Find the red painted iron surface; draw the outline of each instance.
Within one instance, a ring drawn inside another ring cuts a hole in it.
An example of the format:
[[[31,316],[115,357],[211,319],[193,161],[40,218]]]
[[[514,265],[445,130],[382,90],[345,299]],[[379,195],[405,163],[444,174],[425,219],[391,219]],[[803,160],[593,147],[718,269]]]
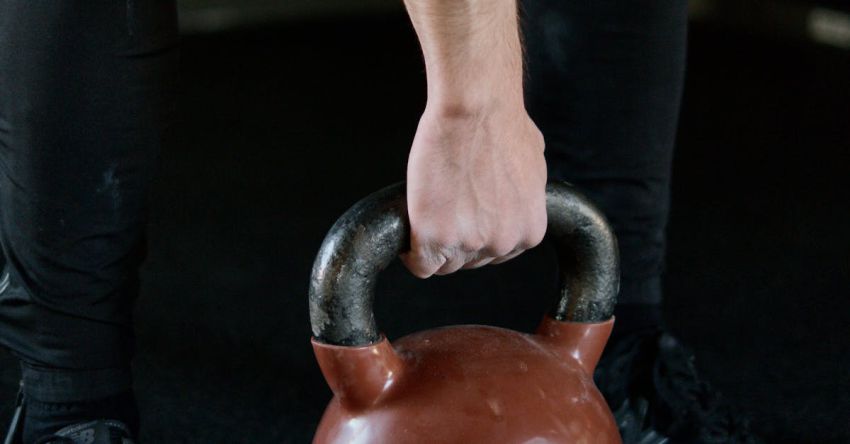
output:
[[[313,347],[322,371],[334,394],[315,435],[314,443],[381,444],[434,443],[504,443],[508,444],[581,443],[603,444],[620,442],[617,427],[605,401],[593,383],[592,374],[613,326],[613,319],[599,323],[561,322],[546,316],[535,334],[526,334],[500,328],[481,326],[453,326],[416,333],[397,340],[392,346],[386,338],[372,345],[358,347],[329,345],[313,339]]]

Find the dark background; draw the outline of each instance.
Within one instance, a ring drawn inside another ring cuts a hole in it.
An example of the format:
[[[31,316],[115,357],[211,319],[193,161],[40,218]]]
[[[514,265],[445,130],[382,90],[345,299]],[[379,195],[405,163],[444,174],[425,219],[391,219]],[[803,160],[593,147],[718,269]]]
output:
[[[310,266],[323,236],[338,215],[365,194],[404,177],[407,151],[425,98],[424,73],[414,34],[400,10],[365,15],[311,17],[186,35],[183,42],[181,116],[172,149],[165,151],[152,202],[149,259],[144,268],[142,297],[137,310],[139,354],[135,364],[145,443],[243,442],[248,443],[308,442],[330,396],[310,351],[306,297]],[[691,28],[688,73],[675,167],[665,310],[667,322],[697,353],[698,364],[707,379],[752,416],[754,428],[770,443],[850,443],[850,195],[850,51],[805,39],[805,29],[775,26],[767,19],[742,27],[740,14],[696,19]],[[545,246],[503,265],[420,282],[395,264],[382,276],[376,308],[380,325],[390,338],[425,328],[454,323],[483,323],[531,331],[551,295],[554,262]],[[18,374],[13,358],[0,352],[0,416],[9,416]]]

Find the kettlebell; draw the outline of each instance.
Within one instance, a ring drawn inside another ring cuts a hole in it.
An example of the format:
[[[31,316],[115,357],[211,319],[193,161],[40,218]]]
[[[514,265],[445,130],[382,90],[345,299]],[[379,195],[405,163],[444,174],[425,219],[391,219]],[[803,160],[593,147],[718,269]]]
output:
[[[309,293],[312,344],[319,366],[334,395],[316,431],[313,443],[377,444],[440,443],[532,444],[555,443],[620,443],[620,437],[612,414],[591,377],[613,326],[613,310],[619,286],[619,261],[616,239],[601,212],[569,184],[551,181],[547,186],[548,239],[554,242],[559,255],[560,297],[533,334],[479,325],[450,326],[411,334],[390,343],[377,328],[372,308],[377,275],[409,245],[409,228],[404,183],[393,185],[370,195],[353,206],[333,225],[323,242],[313,267]]]

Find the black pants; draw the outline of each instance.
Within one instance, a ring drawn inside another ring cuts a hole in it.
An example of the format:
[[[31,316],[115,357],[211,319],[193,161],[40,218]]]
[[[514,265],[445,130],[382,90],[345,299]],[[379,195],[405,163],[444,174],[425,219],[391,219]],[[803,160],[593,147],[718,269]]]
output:
[[[605,213],[615,229],[621,250],[622,274],[619,304],[659,303],[661,295],[660,277],[664,261],[666,224],[668,215],[671,166],[683,79],[686,48],[687,1],[618,0],[571,1],[567,0],[528,0],[524,3],[526,16],[525,29],[528,74],[527,103],[531,115],[544,134],[550,177],[567,180],[579,186]]]
[[[138,291],[138,267],[143,259],[146,194],[173,117],[177,35],[175,7],[171,0],[65,0],[58,2],[30,0],[0,0],[0,240],[7,263],[0,283],[0,343],[13,351],[24,361],[24,377],[29,396],[46,401],[82,400],[110,395],[130,387],[129,363],[133,353],[131,308]],[[524,8],[529,74],[529,108],[545,135],[552,176],[572,181],[583,188],[607,213],[619,235],[623,262],[623,300],[630,303],[659,301],[672,150],[684,61],[685,2],[529,0]]]
[[[111,395],[130,386],[129,363],[133,352],[132,305],[138,291],[138,268],[144,256],[145,203],[160,149],[174,115],[178,35],[174,1],[124,0],[0,0],[0,240],[5,258],[4,288],[0,296],[0,343],[14,351],[24,362],[24,377],[29,396],[47,401],[75,400]]]

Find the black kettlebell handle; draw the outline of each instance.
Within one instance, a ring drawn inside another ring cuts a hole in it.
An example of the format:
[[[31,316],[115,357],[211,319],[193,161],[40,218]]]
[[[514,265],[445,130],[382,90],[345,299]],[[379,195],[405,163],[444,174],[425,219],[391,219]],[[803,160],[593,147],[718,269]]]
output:
[[[376,325],[372,308],[377,274],[409,246],[409,225],[404,182],[377,191],[354,205],[334,224],[325,238],[313,266],[309,294],[310,316],[313,336],[319,341],[333,345],[362,346],[379,342],[383,338]],[[559,301],[549,314],[557,320],[575,322],[600,322],[608,320],[612,315],[619,287],[619,260],[616,238],[601,212],[571,185],[561,182],[549,182],[546,192],[548,221],[547,238],[555,242],[558,251],[561,281]]]

